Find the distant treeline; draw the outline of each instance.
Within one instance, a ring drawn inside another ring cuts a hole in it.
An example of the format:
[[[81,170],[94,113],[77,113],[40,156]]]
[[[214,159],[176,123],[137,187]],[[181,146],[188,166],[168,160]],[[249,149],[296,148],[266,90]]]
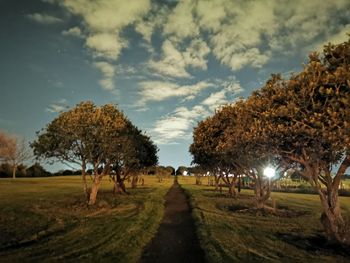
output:
[[[48,177],[52,176],[73,175],[81,175],[81,170],[74,171],[69,169],[65,170],[61,170],[57,172],[53,173],[52,173],[48,171],[42,166],[38,163],[36,163],[28,167],[28,166],[22,165],[22,164],[18,166],[16,173],[16,177]],[[2,163],[0,166],[0,178],[12,178],[12,167],[10,164],[6,163]]]
[[[18,166],[16,173],[16,177],[43,177],[60,176],[81,175],[83,171],[79,170],[73,170],[67,169],[58,171],[54,173],[47,171],[43,166],[38,163],[36,163],[28,167],[22,164]],[[173,175],[175,175],[175,169],[170,166],[155,166],[148,168],[146,174],[151,175],[155,175],[158,173]],[[0,166],[0,178],[12,178],[12,166],[7,163],[2,163]],[[94,170],[88,169],[85,173],[92,175]]]

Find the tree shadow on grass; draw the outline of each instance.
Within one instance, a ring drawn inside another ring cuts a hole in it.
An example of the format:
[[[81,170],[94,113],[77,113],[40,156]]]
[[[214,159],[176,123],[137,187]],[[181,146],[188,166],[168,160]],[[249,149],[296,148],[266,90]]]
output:
[[[337,255],[346,257],[350,257],[350,247],[346,247],[339,244],[329,242],[323,234],[317,234],[308,236],[304,236],[301,234],[287,233],[279,232],[275,234],[278,239],[305,251],[310,252],[317,254],[330,255]]]
[[[289,218],[293,218],[310,215],[310,211],[299,210],[295,210],[286,206],[280,207],[281,206],[276,207],[276,209],[267,206],[263,208],[260,208],[252,207],[252,205],[241,203],[236,203],[238,204],[225,205],[221,207],[218,207],[222,210],[226,210],[233,213],[244,214],[255,216],[262,216],[266,217],[273,216],[271,217]]]

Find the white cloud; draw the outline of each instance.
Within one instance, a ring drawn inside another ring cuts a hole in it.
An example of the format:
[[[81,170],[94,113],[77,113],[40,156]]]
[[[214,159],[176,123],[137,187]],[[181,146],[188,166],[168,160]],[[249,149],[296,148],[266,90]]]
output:
[[[192,38],[199,35],[199,30],[198,26],[195,22],[193,16],[194,2],[187,0],[180,0],[176,6],[173,11],[169,16],[167,22],[164,26],[164,31],[162,32],[166,35],[172,35],[174,40],[179,39],[181,40],[185,38]]]
[[[182,86],[178,84],[170,82],[160,81],[145,81],[138,83],[141,88],[139,93],[141,98],[137,105],[143,106],[146,102],[153,101],[162,101],[171,98],[175,98],[180,97],[189,99],[194,98],[194,96],[201,92],[201,91],[213,86],[215,85],[209,82],[201,81],[195,84],[191,85],[184,85]]]
[[[97,69],[99,69],[102,74],[103,78],[99,81],[99,83],[102,87],[102,88],[106,90],[111,91],[115,89],[114,82],[114,78],[116,74],[116,71],[113,65],[109,63],[105,62],[101,61],[103,62],[95,62],[94,65]]]
[[[68,103],[66,99],[61,99],[49,105],[46,109],[47,112],[54,113],[59,113],[64,111],[68,109],[69,108]]]
[[[95,65],[94,66],[99,69],[104,76],[104,77],[111,78],[115,76],[115,69],[112,64],[105,62],[97,62],[93,64]]]
[[[183,57],[185,61],[187,67],[199,68],[200,69],[206,70],[207,68],[207,62],[208,62],[205,58],[209,53],[210,52],[210,48],[208,46],[206,42],[201,39],[195,39],[191,41],[191,42],[184,53],[183,52]]]
[[[195,9],[197,15],[199,19],[198,20],[200,27],[204,29],[205,30],[209,30],[212,32],[216,32],[220,29],[222,22],[225,18],[226,14],[225,9],[225,4],[226,0],[217,0],[213,1],[198,1],[198,3]]]
[[[63,5],[71,12],[82,17],[88,29],[93,32],[112,32],[117,33],[127,26],[135,22],[139,18],[145,15],[150,8],[150,0],[130,0],[126,1],[104,0],[95,1],[77,0],[73,1],[69,0],[64,0]]]
[[[226,104],[228,102],[226,98],[226,91],[224,90],[223,90],[210,94],[210,96],[203,101],[202,104],[208,106],[213,112],[218,106]]]
[[[204,25],[204,29],[215,29],[214,33],[210,36],[211,45],[213,46],[213,53],[220,62],[234,70],[238,70],[246,66],[259,68],[266,64],[270,58],[270,52],[262,50],[263,39],[271,36],[277,31],[277,22],[274,13],[274,1],[262,2],[242,2],[239,4],[225,1],[225,19],[220,28],[217,27],[218,19],[213,20],[214,24],[212,27],[209,25]],[[219,14],[223,15],[222,10]]]
[[[114,82],[115,71],[109,61],[116,61],[119,57],[123,48],[128,47],[128,42],[125,38],[121,36],[122,31],[128,26],[140,20],[149,10],[151,5],[150,0],[130,0],[126,1],[104,0],[95,1],[79,0],[64,0],[62,4],[67,10],[73,14],[81,17],[83,21],[83,25],[87,33],[85,45],[91,51],[94,58],[101,60],[94,65],[101,71],[103,77],[99,82],[104,89],[110,91],[115,91]],[[75,28],[74,33],[79,33]],[[104,58],[105,62],[101,62]]]
[[[169,14],[169,9],[165,6],[161,6],[157,4],[152,4],[154,5],[150,8],[152,9],[151,14],[149,14],[142,19],[136,22],[135,27],[136,32],[140,33],[145,41],[150,44],[151,43],[151,39],[155,29],[161,27],[165,22]]]
[[[192,129],[197,120],[205,117],[209,115],[209,112],[205,110],[203,106],[196,106],[189,110],[187,107],[179,107],[174,110],[170,115],[164,117],[157,120],[151,132],[153,136],[152,136],[157,144],[172,144],[176,143],[180,140],[189,139],[191,135]]]
[[[62,35],[66,36],[70,36],[79,38],[83,38],[84,37],[82,33],[80,28],[78,27],[73,27],[67,30],[62,31]]]
[[[215,86],[212,82],[208,87],[215,88],[221,88],[221,90],[213,92],[199,104],[191,108],[183,106],[178,107],[171,113],[157,120],[152,130],[151,129],[152,136],[157,144],[169,144],[178,143],[179,141],[189,139],[191,136],[193,127],[198,121],[203,119],[213,113],[215,109],[223,105],[234,101],[243,90],[238,81],[233,77],[224,80],[220,79],[215,80]],[[153,85],[149,83],[150,88],[154,87],[153,91],[147,87],[145,91],[150,92],[149,95],[152,96],[149,100],[155,100],[160,101],[173,96],[182,96],[186,98],[193,99],[204,89],[197,89],[197,91],[192,94],[188,93],[188,86],[184,89],[173,83],[169,86],[167,90],[160,90],[157,92],[157,85]]]
[[[270,61],[273,55],[280,52],[291,55],[301,52],[305,53],[310,52],[304,47],[313,47],[320,43],[326,43],[328,39],[333,40],[333,36],[337,39],[343,40],[346,36],[338,27],[347,27],[349,23],[350,2],[346,0],[335,1],[330,0],[318,1],[307,1],[297,0],[286,3],[280,0],[262,1],[235,1],[227,0],[205,1],[193,1],[189,0],[179,2],[170,15],[168,20],[164,27],[163,34],[175,43],[187,43],[188,38],[192,39],[200,36],[207,41],[214,56],[224,65],[234,70],[238,70],[247,67],[260,68]]]
[[[99,33],[88,36],[86,40],[86,46],[90,48],[95,56],[110,59],[117,59],[119,56],[121,52],[122,48],[127,46],[127,44],[126,40],[122,39],[120,39],[117,35],[108,33]]]
[[[231,103],[236,98],[238,94],[242,93],[244,90],[239,83],[234,79],[235,78],[224,81],[219,81],[219,85],[223,87],[220,91],[214,92],[210,94],[207,98],[203,100],[201,104],[206,106],[213,112],[218,108],[228,103]]]
[[[35,13],[33,14],[31,14],[27,15],[28,18],[38,23],[49,25],[50,24],[55,24],[63,22],[63,20],[59,18],[47,14],[43,14]]]
[[[121,33],[124,28],[129,25],[132,24],[146,14],[150,7],[150,0],[132,0],[124,1],[104,0],[94,1],[78,0],[72,1],[66,0],[62,3],[71,13],[79,15],[83,18],[84,24],[89,34],[86,40],[86,46],[93,51],[94,56],[115,60],[118,59],[122,49],[128,46],[128,41],[121,37]]]
[[[162,46],[162,59],[158,61],[151,60],[147,65],[151,69],[162,75],[179,78],[190,78],[191,76],[187,71],[187,67],[196,68],[204,70],[207,69],[207,61],[205,57],[209,54],[210,50],[207,44],[203,40],[199,39],[194,39],[184,51],[180,52],[173,43],[169,40],[165,40]]]
[[[162,46],[163,56],[162,60],[158,61],[151,60],[148,64],[148,67],[153,70],[160,74],[168,76],[175,77],[189,78],[190,74],[186,70],[186,63],[181,52],[178,51],[171,41],[165,40]]]

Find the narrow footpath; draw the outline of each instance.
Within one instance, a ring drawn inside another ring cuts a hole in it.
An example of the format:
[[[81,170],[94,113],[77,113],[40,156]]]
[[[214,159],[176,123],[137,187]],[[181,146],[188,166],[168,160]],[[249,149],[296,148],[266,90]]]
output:
[[[168,192],[165,198],[165,210],[163,219],[156,235],[150,243],[146,247],[140,261],[142,263],[150,263],[165,262],[169,263],[176,262],[205,262],[204,255],[195,232],[195,226],[187,200],[184,192],[180,187],[175,179],[174,184]]]

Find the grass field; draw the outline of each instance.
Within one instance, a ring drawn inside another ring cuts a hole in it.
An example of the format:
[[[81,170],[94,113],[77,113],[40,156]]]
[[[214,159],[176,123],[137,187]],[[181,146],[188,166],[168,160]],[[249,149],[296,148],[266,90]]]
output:
[[[72,261],[81,260],[89,262],[97,258],[104,262],[136,262],[140,256],[143,247],[148,243],[155,233],[162,217],[164,208],[163,201],[164,196],[173,182],[173,178],[164,179],[162,183],[158,183],[155,177],[145,177],[145,185],[136,189],[128,189],[131,195],[112,195],[112,186],[107,177],[103,180],[96,207],[88,208],[84,205],[83,190],[80,176],[65,176],[63,177],[22,179],[0,179],[0,262],[39,262]]]
[[[237,200],[227,197],[225,191],[221,194],[214,191],[212,187],[195,185],[195,179],[191,177],[180,177],[179,182],[189,196],[201,244],[205,251],[209,262],[350,262],[350,253],[336,247],[325,245],[326,241],[324,237],[322,227],[319,221],[321,210],[320,202],[317,195],[282,193],[272,193],[272,197],[275,201],[277,207],[285,212],[279,216],[269,214],[241,213],[237,211],[251,206],[252,190],[244,190]],[[350,197],[341,197],[342,210],[349,221],[350,209]]]

